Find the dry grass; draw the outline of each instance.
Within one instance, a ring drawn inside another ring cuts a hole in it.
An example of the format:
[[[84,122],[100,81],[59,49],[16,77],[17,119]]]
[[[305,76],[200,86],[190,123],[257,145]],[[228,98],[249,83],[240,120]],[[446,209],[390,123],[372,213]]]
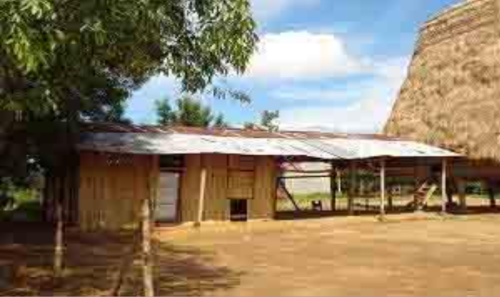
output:
[[[500,160],[500,139],[499,135],[500,101],[497,99],[500,93],[499,81],[500,77],[500,42],[498,38],[500,31],[500,19],[498,15],[497,0],[475,0],[448,11],[429,22],[421,33],[418,45],[409,70],[409,75],[402,88],[397,102],[385,129],[388,135],[408,138],[446,147],[465,154],[472,158]]]
[[[315,295],[492,295],[500,293],[500,276],[498,272],[500,237],[500,216],[494,215],[463,216],[442,218],[432,214],[388,216],[388,222],[380,223],[373,216],[292,221],[256,222],[245,224],[206,224],[199,230],[183,227],[158,229],[156,242],[157,260],[156,274],[159,295],[292,295],[296,296]],[[106,234],[83,235],[73,231],[69,233],[67,251],[67,269],[64,280],[55,284],[50,278],[50,263],[52,248],[50,229],[34,225],[2,226],[0,246],[0,267],[17,267],[16,276],[9,281],[0,281],[0,295],[108,295],[117,265],[130,239],[129,234],[115,235]],[[140,294],[140,275],[137,266],[125,289],[126,294]]]

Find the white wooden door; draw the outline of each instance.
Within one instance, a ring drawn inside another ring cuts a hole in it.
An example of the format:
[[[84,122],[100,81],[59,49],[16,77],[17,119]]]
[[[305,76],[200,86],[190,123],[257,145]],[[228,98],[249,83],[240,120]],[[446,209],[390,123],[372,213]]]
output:
[[[169,222],[176,221],[177,217],[178,203],[179,193],[179,189],[180,173],[161,172],[159,182],[159,192],[158,199],[155,212],[155,220],[162,222]]]

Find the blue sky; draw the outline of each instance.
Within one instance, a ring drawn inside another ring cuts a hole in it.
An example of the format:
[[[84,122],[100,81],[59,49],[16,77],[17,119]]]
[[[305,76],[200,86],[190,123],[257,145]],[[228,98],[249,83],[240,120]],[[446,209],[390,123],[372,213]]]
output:
[[[225,80],[229,86],[246,91],[252,98],[252,104],[245,106],[233,101],[222,101],[207,97],[201,99],[211,105],[215,111],[223,113],[232,125],[240,125],[247,121],[256,121],[263,110],[280,110],[281,115],[279,123],[283,129],[315,129],[354,132],[378,132],[383,127],[405,76],[421,24],[438,12],[461,0],[346,0],[342,1],[324,0],[250,0],[259,26],[258,32],[261,38],[258,51],[252,58],[248,72],[243,77],[231,77]],[[127,115],[138,123],[155,123],[154,101],[163,97],[176,98],[180,91],[174,79],[160,76],[153,78],[134,94],[128,104]]]

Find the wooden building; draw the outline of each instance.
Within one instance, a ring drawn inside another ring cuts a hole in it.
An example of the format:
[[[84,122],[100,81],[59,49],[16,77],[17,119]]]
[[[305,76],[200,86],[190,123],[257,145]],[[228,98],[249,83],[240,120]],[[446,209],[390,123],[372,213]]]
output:
[[[75,168],[70,168],[65,177],[48,177],[47,200],[62,199],[65,212],[65,218],[85,230],[108,229],[115,230],[129,226],[134,228],[139,220],[141,206],[146,199],[152,201],[156,223],[191,223],[200,224],[205,221],[232,221],[267,220],[275,218],[278,181],[285,162],[318,161],[331,163],[332,173],[339,167],[350,168],[354,162],[378,168],[381,182],[381,198],[384,199],[386,164],[405,162],[412,167],[415,160],[425,160],[435,165],[457,157],[455,153],[412,142],[404,142],[377,135],[355,135],[309,132],[286,132],[272,133],[264,131],[228,129],[213,129],[131,126],[112,124],[95,124],[86,128],[78,147],[79,165]],[[381,213],[386,213],[382,204]]]
[[[149,156],[91,152],[82,152],[80,162],[80,177],[78,213],[80,226],[85,229],[116,229],[137,222],[141,201],[149,195],[156,197],[155,216],[157,222],[184,222],[269,219],[273,218],[276,173],[274,157],[260,156],[217,155],[213,154],[200,155]],[[198,217],[200,212],[200,207],[203,207],[202,217]]]

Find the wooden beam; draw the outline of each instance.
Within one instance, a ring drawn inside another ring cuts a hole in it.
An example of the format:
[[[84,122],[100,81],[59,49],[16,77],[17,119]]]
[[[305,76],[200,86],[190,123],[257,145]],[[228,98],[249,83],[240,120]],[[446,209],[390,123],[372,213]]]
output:
[[[330,178],[331,176],[331,174],[327,174],[329,175],[309,175],[291,176],[281,176],[280,179],[305,179],[322,178]]]
[[[443,159],[442,162],[442,169],[441,184],[442,208],[442,212],[444,215],[447,211],[447,204],[448,200],[447,193],[447,179],[448,163],[447,159]]]
[[[200,184],[200,188],[198,204],[198,213],[197,220],[195,226],[198,227],[200,226],[203,220],[204,210],[204,204],[206,188],[207,170],[205,167],[202,167],[201,170]]]
[[[383,219],[385,215],[386,211],[385,209],[386,197],[386,164],[385,159],[381,159],[380,164],[380,218]]]
[[[279,184],[281,188],[285,193],[289,199],[292,203],[296,211],[301,211],[300,207],[299,206],[296,202],[293,196],[290,192],[286,187],[286,185],[283,180],[280,179],[279,182]]]

